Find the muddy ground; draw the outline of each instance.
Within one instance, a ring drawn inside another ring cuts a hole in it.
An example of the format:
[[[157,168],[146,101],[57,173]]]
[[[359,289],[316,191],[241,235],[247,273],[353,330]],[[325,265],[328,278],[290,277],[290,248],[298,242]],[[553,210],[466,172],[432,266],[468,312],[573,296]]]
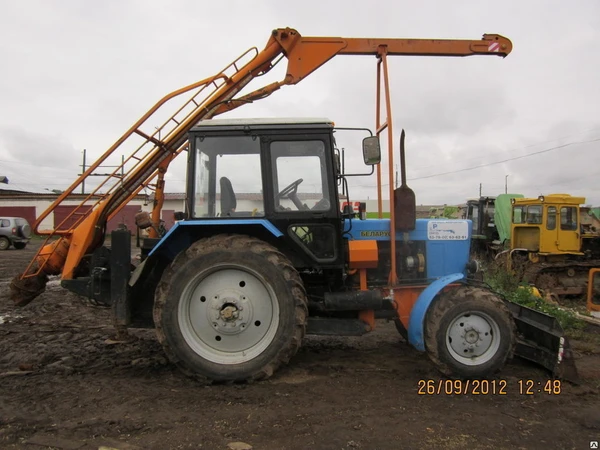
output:
[[[400,337],[392,324],[382,321],[376,331],[363,338],[308,337],[296,357],[270,380],[249,385],[204,387],[187,378],[167,362],[151,330],[133,330],[135,341],[115,344],[109,311],[86,304],[83,299],[60,288],[57,280],[50,283],[46,292],[30,305],[16,311],[8,298],[8,283],[11,277],[26,266],[38,243],[24,249],[0,252],[0,341],[0,449],[97,449],[102,446],[123,449],[227,449],[232,442],[243,442],[259,449],[588,449],[592,440],[600,440],[600,346],[593,340],[574,341],[578,368],[584,383],[578,387],[563,382],[560,394],[537,393],[526,395],[519,393],[519,380],[528,379],[542,383],[550,377],[545,371],[516,359],[498,375],[498,383],[505,381],[504,395],[445,395],[419,395],[419,380],[441,380],[427,357],[411,349]]]

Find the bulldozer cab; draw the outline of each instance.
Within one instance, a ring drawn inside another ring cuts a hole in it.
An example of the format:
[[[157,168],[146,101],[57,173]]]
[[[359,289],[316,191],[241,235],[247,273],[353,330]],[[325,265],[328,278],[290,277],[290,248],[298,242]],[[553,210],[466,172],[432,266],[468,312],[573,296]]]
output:
[[[511,248],[516,249],[523,249],[545,255],[560,254],[581,254],[581,233],[579,219],[579,205],[585,202],[585,197],[575,197],[565,194],[554,194],[535,198],[517,198],[512,200]]]
[[[217,219],[235,227],[236,232],[254,233],[253,223],[262,222],[276,234],[281,233],[291,249],[300,256],[299,266],[322,264],[341,265],[341,217],[336,179],[336,161],[334,156],[332,135],[333,123],[326,119],[234,119],[202,121],[190,131],[191,150],[188,161],[188,191],[186,213],[188,219],[204,221]]]

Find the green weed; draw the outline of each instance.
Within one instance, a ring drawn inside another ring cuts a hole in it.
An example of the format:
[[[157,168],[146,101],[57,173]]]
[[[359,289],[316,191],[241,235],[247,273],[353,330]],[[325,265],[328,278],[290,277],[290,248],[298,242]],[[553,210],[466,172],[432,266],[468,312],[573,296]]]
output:
[[[530,286],[524,283],[519,283],[516,278],[503,266],[489,267],[484,274],[484,281],[488,284],[496,291],[512,302],[531,308],[549,315],[555,317],[565,331],[570,330],[581,330],[585,328],[586,324],[581,320],[577,318],[573,312],[562,308],[543,299],[536,295],[534,289]]]

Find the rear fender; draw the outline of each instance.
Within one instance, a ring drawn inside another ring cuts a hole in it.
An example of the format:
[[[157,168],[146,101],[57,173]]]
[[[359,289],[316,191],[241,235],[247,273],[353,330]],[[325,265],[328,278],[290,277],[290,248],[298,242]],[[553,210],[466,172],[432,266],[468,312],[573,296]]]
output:
[[[432,283],[420,294],[411,311],[409,319],[408,334],[409,343],[416,349],[420,351],[425,351],[424,334],[424,329],[425,317],[430,305],[438,293],[444,288],[450,284],[464,278],[464,274],[460,273],[455,273],[440,278]]]
[[[244,234],[249,233],[259,237],[268,235],[273,238],[279,238],[284,234],[266,219],[213,219],[211,220],[190,220],[178,222],[167,232],[150,252],[149,256],[160,254],[172,260],[178,253],[191,245],[195,240],[216,234],[227,233],[240,233]]]

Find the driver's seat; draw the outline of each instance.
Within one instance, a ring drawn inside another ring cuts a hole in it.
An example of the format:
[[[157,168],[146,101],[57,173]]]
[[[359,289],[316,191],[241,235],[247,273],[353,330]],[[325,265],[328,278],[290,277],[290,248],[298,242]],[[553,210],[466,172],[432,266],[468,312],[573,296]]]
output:
[[[232,185],[231,181],[226,177],[220,177],[220,189],[221,191],[220,198],[221,216],[230,216],[234,213],[237,205],[236,197]]]

